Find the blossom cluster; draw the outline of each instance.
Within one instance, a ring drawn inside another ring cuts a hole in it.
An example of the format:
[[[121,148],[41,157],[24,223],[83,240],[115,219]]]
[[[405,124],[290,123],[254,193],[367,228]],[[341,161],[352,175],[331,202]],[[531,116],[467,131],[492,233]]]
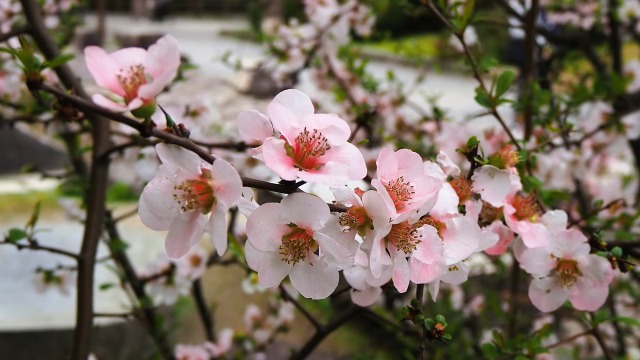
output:
[[[518,235],[513,249],[523,268],[535,277],[531,284],[530,295],[535,306],[544,311],[553,311],[568,299],[579,309],[596,310],[606,298],[614,272],[606,259],[591,254],[585,236],[578,230],[567,227],[566,214],[559,211],[542,212],[533,196],[523,192],[517,169],[518,157],[512,148],[504,147],[491,156],[468,177],[445,153],[440,153],[436,162],[424,161],[419,154],[407,149],[381,149],[376,160],[376,175],[364,189],[345,187],[346,181],[363,179],[367,173],[364,158],[357,148],[348,142],[351,132],[345,121],[333,114],[317,114],[307,95],[297,90],[284,90],[268,105],[268,116],[252,109],[238,115],[238,128],[244,140],[257,146],[250,152],[284,180],[330,185],[340,212],[333,211],[320,197],[307,193],[292,193],[277,203],[256,204],[240,195],[241,181],[234,168],[220,158],[211,165],[204,163],[194,154],[170,145],[156,145],[162,163],[159,174],[146,186],[141,198],[139,213],[144,223],[156,230],[168,230],[167,251],[171,257],[181,257],[205,232],[209,233],[220,255],[226,250],[224,213],[237,202],[247,217],[245,254],[248,265],[257,272],[260,285],[268,288],[277,287],[288,276],[293,286],[305,297],[316,299],[326,298],[336,290],[341,270],[351,286],[353,302],[363,306],[372,305],[382,292],[381,287],[390,281],[400,294],[408,290],[410,283],[427,284],[435,301],[441,283],[459,284],[467,280],[469,273],[467,261],[473,254],[484,251],[492,255],[501,255]]]

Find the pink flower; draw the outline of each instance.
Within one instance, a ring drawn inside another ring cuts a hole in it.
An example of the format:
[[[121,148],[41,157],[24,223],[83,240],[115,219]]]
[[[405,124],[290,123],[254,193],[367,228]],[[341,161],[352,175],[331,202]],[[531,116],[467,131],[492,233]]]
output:
[[[84,51],[87,67],[97,84],[123,98],[125,105],[119,104],[99,94],[93,95],[93,101],[99,105],[117,111],[129,111],[138,109],[143,106],[150,106],[150,110],[155,110],[155,97],[162,91],[164,87],[171,83],[176,75],[180,62],[180,54],[176,38],[166,34],[147,50],[135,47],[122,49],[109,54],[102,48],[94,46],[87,47]],[[154,112],[149,110],[148,117]]]
[[[218,358],[224,355],[230,351],[233,345],[233,341],[234,331],[229,328],[225,328],[220,331],[217,343],[205,342],[204,346],[209,353],[211,357]]]
[[[186,345],[178,344],[175,348],[174,354],[177,360],[209,360],[210,356],[208,352],[204,346],[198,345]]]
[[[278,286],[288,274],[293,286],[305,297],[316,299],[326,298],[334,291],[338,284],[338,273],[340,269],[350,267],[353,263],[353,247],[357,245],[352,236],[340,230],[337,217],[331,215],[328,205],[319,198],[305,193],[296,193],[286,197],[279,203],[267,203],[255,210],[248,219],[246,228],[248,240],[245,246],[245,253],[248,265],[258,273],[260,285],[269,288]]]
[[[158,144],[156,150],[162,163],[157,174],[145,187],[140,199],[138,212],[143,224],[156,231],[168,231],[165,246],[168,257],[177,258],[182,256],[199,241],[205,231],[209,234],[214,245],[220,255],[226,251],[227,241],[225,216],[229,208],[237,202],[242,192],[242,182],[236,170],[227,162],[218,158],[211,164],[203,162],[196,154],[174,145]]]
[[[590,253],[590,247],[585,236],[579,231],[575,229],[566,229],[555,233],[549,246],[525,249],[520,256],[520,264],[523,269],[534,276],[529,288],[529,296],[534,306],[545,312],[550,312],[556,310],[568,299],[577,310],[594,311],[603,305],[608,295],[609,289],[608,287],[613,278],[613,270],[609,262],[604,258]]]
[[[412,213],[412,217],[404,220],[399,217],[394,218],[394,210],[389,208],[378,191],[367,191],[363,196],[363,203],[368,215],[372,219],[374,233],[367,237],[363,246],[370,249],[369,262],[373,277],[380,278],[387,267],[391,266],[393,270],[393,284],[399,292],[406,292],[410,280],[415,282],[426,283],[434,279],[439,273],[444,264],[444,254],[443,243],[438,236],[438,231],[416,213]]]
[[[269,136],[270,128],[265,116],[255,111],[241,113],[238,118],[238,128],[244,140],[252,142],[263,142],[262,146],[255,151],[260,152],[266,165],[274,171],[284,180],[295,180],[299,178],[305,181],[322,183],[330,185],[340,185],[350,180],[359,180],[366,176],[366,165],[360,151],[348,141],[351,131],[347,123],[335,114],[314,114],[314,108],[308,96],[302,92],[294,89],[290,89],[279,93],[268,106],[268,115],[273,128],[280,133],[279,137]]]
[[[395,152],[387,147],[380,151],[376,164],[377,168],[377,178],[372,180],[371,184],[378,192],[389,209],[393,210],[393,218],[400,216],[403,221],[415,210],[420,210],[422,215],[431,208],[437,199],[438,192],[442,187],[442,182],[428,173],[419,154],[407,149],[401,149]]]

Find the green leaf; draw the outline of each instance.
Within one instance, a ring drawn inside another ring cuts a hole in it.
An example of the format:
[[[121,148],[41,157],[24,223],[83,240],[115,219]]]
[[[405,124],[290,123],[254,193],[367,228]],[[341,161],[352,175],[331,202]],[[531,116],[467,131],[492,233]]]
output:
[[[516,77],[515,73],[510,70],[504,72],[498,77],[496,85],[495,96],[496,98],[500,98],[510,87],[514,81]]]
[[[475,101],[480,105],[487,108],[492,109],[494,106],[493,102],[489,96],[486,92],[482,87],[478,87],[474,90],[476,91]]]
[[[32,214],[31,217],[27,223],[26,226],[27,229],[34,229],[36,225],[39,218],[41,207],[41,201],[38,201],[35,206]]]
[[[10,229],[7,236],[7,240],[10,242],[15,243],[22,239],[26,238],[29,235],[24,230],[16,228],[11,228],[13,229]]]
[[[467,0],[465,4],[464,3],[464,8],[462,16],[462,20],[464,24],[465,28],[469,24],[469,20],[470,20],[473,14],[475,7],[475,0]]]
[[[100,283],[99,289],[103,291],[111,288],[115,286],[115,284],[111,283],[102,283],[101,285]]]
[[[480,142],[476,136],[471,136],[468,140],[466,144],[467,148],[471,149],[479,145],[480,143]]]
[[[640,327],[640,320],[628,317],[621,316],[617,316],[610,319],[608,320],[619,322],[629,326]]]
[[[75,55],[71,54],[63,54],[49,61],[44,62],[41,67],[43,69],[47,68],[51,68],[52,69],[70,61],[75,58]]]

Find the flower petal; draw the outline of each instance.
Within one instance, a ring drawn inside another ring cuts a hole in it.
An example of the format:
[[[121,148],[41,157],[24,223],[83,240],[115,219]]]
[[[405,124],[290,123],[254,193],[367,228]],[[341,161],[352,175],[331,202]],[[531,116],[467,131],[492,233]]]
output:
[[[182,214],[183,216],[175,216],[170,224],[169,229],[165,243],[165,248],[167,255],[171,258],[178,258],[186,254],[191,247],[196,242],[203,236],[206,219],[202,214],[195,212]]]
[[[247,111],[244,111],[239,114],[236,120],[238,130],[243,141],[249,144],[260,143],[264,142],[269,137],[273,136],[274,131],[272,126],[266,115],[263,114],[255,110],[251,110]]]
[[[124,96],[125,92],[117,76],[121,67],[104,49],[96,46],[89,46],[84,49],[84,51],[86,66],[96,82],[97,85],[101,87],[109,90],[120,96]]]
[[[339,272],[337,267],[328,264],[321,260],[312,260],[313,264],[306,261],[300,261],[294,266],[289,276],[292,284],[304,297],[314,299],[323,299],[328,297],[337,287],[339,280]]]

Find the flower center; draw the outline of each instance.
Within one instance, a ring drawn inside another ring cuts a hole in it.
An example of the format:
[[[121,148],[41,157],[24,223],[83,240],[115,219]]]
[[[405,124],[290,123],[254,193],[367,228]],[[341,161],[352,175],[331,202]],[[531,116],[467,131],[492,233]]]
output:
[[[410,254],[414,250],[416,249],[418,244],[423,240],[420,239],[422,235],[419,235],[417,229],[420,225],[417,227],[412,225],[405,221],[405,222],[398,224],[394,224],[391,229],[389,233],[385,238],[388,242],[392,243],[395,247],[401,250],[406,254]],[[414,225],[418,225],[418,223]]]
[[[482,207],[481,211],[479,215],[479,222],[483,227],[490,224],[497,220],[499,220],[503,212],[503,207],[494,207],[488,203],[482,200]]]
[[[202,173],[198,178],[193,179],[189,179],[173,187],[176,192],[173,195],[174,200],[179,204],[182,211],[185,212],[197,210],[204,214],[209,213],[215,203],[216,199],[214,195],[214,190],[211,183],[211,171],[203,168]]]
[[[524,196],[519,194],[516,194],[512,201],[512,205],[516,211],[514,215],[518,220],[523,221],[530,221],[532,222],[536,220],[539,212],[537,204],[535,199],[532,195],[528,195]]]
[[[403,210],[406,206],[408,201],[412,199],[414,192],[415,194],[414,187],[404,180],[403,176],[391,181],[384,185],[392,200],[395,206],[397,211]]]
[[[145,68],[141,63],[137,65],[132,66],[127,70],[122,70],[121,68],[121,73],[116,76],[118,80],[122,86],[125,92],[125,102],[129,102],[137,97],[138,90],[140,86],[147,83],[147,79],[144,72]]]
[[[459,198],[459,204],[462,204],[470,198],[472,193],[472,189],[471,182],[467,178],[462,176],[458,176],[450,180],[449,182],[452,187],[458,196]]]
[[[418,228],[425,225],[429,225],[433,227],[437,230],[438,235],[442,238],[441,232],[445,229],[446,229],[446,224],[443,222],[435,219],[429,215],[424,215],[426,216],[421,217],[419,221],[417,222],[415,227]]]
[[[305,128],[296,138],[292,146],[291,144],[285,143],[285,148],[288,156],[294,160],[295,164],[294,166],[301,170],[317,170],[325,164],[319,159],[332,147],[328,144],[328,140],[316,129],[311,132]]]
[[[347,211],[340,214],[339,219],[339,223],[346,231],[350,230],[359,229],[363,226],[369,223],[370,220],[368,216],[364,207],[360,207],[352,206]]]
[[[195,268],[199,267],[202,263],[203,262],[203,258],[200,256],[195,254],[190,256],[189,261],[190,265],[194,268]]]
[[[572,287],[576,282],[578,277],[582,275],[578,268],[578,264],[576,260],[564,259],[559,259],[556,265],[555,271],[556,273],[556,280],[559,285],[567,289]]]
[[[282,243],[279,248],[279,254],[283,256],[283,261],[290,265],[294,265],[300,261],[306,259],[308,256],[310,251],[315,251],[318,247],[317,243],[313,240],[312,231],[298,227],[294,224],[290,224],[292,231],[282,237]]]

